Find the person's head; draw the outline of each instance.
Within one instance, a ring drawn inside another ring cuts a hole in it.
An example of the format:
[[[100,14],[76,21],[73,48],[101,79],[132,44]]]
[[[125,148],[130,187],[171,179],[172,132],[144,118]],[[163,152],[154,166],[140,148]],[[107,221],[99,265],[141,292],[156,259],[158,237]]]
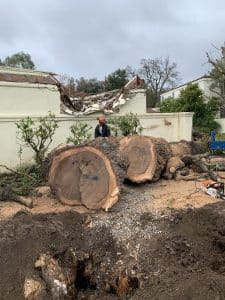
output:
[[[104,116],[100,116],[99,118],[98,116],[98,120],[100,124],[104,124],[106,121]]]

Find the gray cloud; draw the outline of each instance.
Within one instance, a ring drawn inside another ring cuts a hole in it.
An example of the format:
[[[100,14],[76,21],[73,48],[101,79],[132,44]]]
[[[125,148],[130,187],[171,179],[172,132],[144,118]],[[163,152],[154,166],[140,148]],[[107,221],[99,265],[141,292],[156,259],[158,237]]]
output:
[[[223,0],[197,0],[182,1],[176,0],[122,0],[41,0],[37,1],[23,0],[3,0],[1,4],[0,35],[0,54],[1,58],[21,50],[30,53],[38,69],[40,69],[62,73],[77,77],[95,77],[102,78],[117,68],[129,65],[137,67],[141,58],[149,58],[170,56],[172,61],[177,62],[183,80],[189,80],[201,75],[208,70],[205,53],[207,51],[214,51],[212,44],[219,46],[224,42],[223,28],[225,28],[225,4]]]

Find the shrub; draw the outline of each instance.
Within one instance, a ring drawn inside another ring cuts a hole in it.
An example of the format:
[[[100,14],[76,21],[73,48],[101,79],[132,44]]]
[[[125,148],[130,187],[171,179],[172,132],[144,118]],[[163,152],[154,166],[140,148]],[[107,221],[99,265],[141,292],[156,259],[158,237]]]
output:
[[[79,121],[75,123],[70,127],[71,134],[72,134],[71,136],[67,138],[67,143],[71,143],[75,145],[81,144],[86,142],[90,140],[91,136],[90,131],[92,128],[91,126],[86,123],[83,123]]]
[[[120,133],[124,136],[136,134],[141,134],[142,130],[143,132],[143,127],[141,126],[140,121],[137,116],[137,115],[130,112],[123,116],[112,118],[109,121],[111,131],[115,134],[115,136],[119,135]]]
[[[41,166],[45,158],[47,152],[52,141],[55,131],[58,126],[57,122],[53,113],[49,113],[47,116],[38,118],[38,123],[35,123],[29,116],[19,121],[16,125],[18,129],[18,136],[20,140],[25,144],[22,145],[31,148],[34,153],[34,159],[38,166]]]
[[[18,195],[25,196],[29,195],[34,189],[36,187],[44,183],[42,173],[41,175],[40,170],[37,165],[33,165],[31,166],[21,166],[15,170],[10,169],[11,173],[1,173],[0,176],[0,190],[5,188],[9,188],[9,190]]]
[[[161,103],[160,108],[160,112],[194,112],[193,121],[193,127],[199,131],[205,133],[209,133],[211,130],[215,130],[219,128],[219,124],[214,120],[218,110],[221,105],[220,101],[216,98],[211,98],[207,103],[205,100],[202,92],[199,88],[197,84],[190,84],[181,91],[180,95],[177,99],[169,98]]]

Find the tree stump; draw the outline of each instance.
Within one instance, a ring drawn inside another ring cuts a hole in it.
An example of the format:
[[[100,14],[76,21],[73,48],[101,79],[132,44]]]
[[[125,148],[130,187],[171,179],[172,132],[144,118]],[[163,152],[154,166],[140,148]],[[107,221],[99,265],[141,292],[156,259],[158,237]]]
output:
[[[127,170],[126,178],[133,182],[138,183],[149,181],[157,181],[160,177],[163,171],[166,167],[167,162],[172,152],[169,143],[165,140],[161,138],[157,138],[145,136],[134,135],[125,137],[120,140],[120,149],[123,153],[127,155],[129,162],[129,166]]]
[[[117,140],[112,138],[99,138],[87,144],[78,146],[67,146],[52,152],[52,156],[50,158],[50,165],[48,179],[51,189],[55,192],[56,196],[63,204],[72,205],[83,205],[89,209],[97,210],[102,208],[107,211],[111,207],[118,201],[121,185],[125,177],[128,161],[124,155],[119,150],[119,145]]]

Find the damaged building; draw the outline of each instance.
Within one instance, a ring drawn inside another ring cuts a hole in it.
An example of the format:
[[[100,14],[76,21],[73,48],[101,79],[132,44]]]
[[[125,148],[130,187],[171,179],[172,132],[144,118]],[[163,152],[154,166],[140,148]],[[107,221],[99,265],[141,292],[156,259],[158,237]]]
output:
[[[60,114],[60,93],[58,89],[57,82],[53,74],[48,72],[42,72],[34,70],[27,70],[15,68],[7,67],[0,67],[0,115],[46,115],[50,110],[56,114]]]
[[[106,115],[115,114],[121,114],[121,109],[124,105],[126,107],[125,111],[123,108],[123,113],[132,111],[138,113],[146,113],[146,100],[144,88],[144,81],[137,76],[134,76],[125,86],[120,89],[105,92],[93,95],[82,95],[82,93],[78,96],[74,98],[70,98],[65,94],[63,92],[63,87],[60,88],[61,94],[61,113],[77,116],[85,115],[89,115],[95,113],[101,113]],[[138,93],[142,95],[142,99],[137,101],[129,101],[137,97]]]
[[[123,88],[95,95],[82,95],[75,98],[71,98],[64,92],[64,88],[57,78],[57,75],[49,72],[44,72],[33,70],[29,70],[7,67],[0,67],[0,115],[9,115],[46,115],[49,111],[53,112],[56,116],[64,115],[68,115],[76,117],[89,115],[97,113],[106,114],[124,114],[131,111],[140,114],[146,114],[146,101],[145,92],[143,88],[143,81],[137,76],[133,77]]]

